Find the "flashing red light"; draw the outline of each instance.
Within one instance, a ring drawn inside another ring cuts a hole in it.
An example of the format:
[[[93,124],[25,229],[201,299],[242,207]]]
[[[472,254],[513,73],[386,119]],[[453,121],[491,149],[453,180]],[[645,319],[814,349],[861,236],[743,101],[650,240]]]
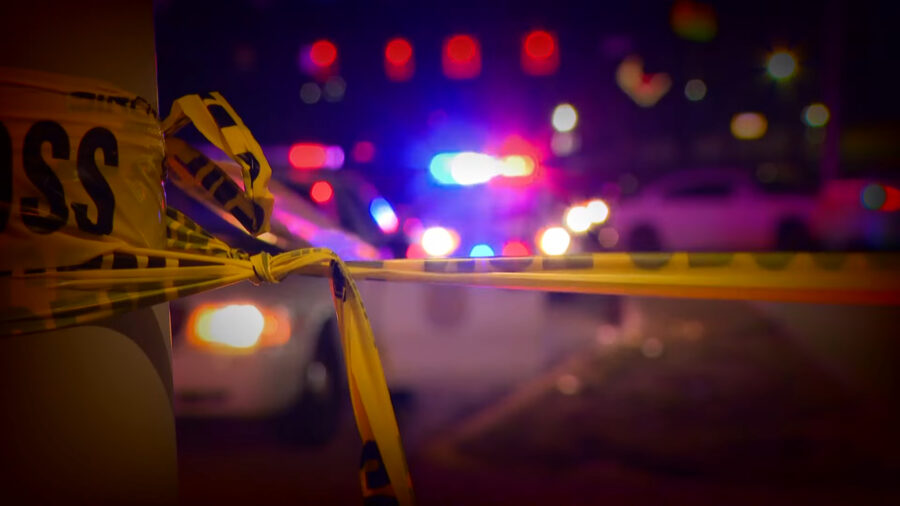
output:
[[[325,145],[313,143],[297,143],[292,145],[289,151],[288,156],[290,164],[295,168],[300,169],[314,169],[323,168],[327,162],[327,150]]]
[[[512,240],[505,243],[502,248],[501,256],[514,257],[527,256],[531,255],[531,251],[525,243],[519,240]]]
[[[330,67],[334,64],[337,58],[337,48],[332,42],[323,39],[315,42],[311,45],[309,52],[310,61],[315,65],[322,68]]]
[[[354,146],[351,153],[353,160],[359,163],[367,163],[373,160],[376,152],[375,145],[369,141],[357,141]]]
[[[411,44],[406,39],[398,37],[391,40],[387,43],[385,51],[385,58],[390,64],[399,66],[409,63],[412,57],[413,51]]]
[[[536,30],[531,32],[526,36],[524,44],[524,49],[528,57],[535,59],[548,59],[553,55],[556,45],[553,36],[548,32],[541,30]]]
[[[472,60],[476,57],[478,50],[477,42],[471,36],[465,35],[457,35],[448,39],[446,46],[446,52],[450,60],[456,63],[464,63]]]
[[[310,190],[310,196],[316,203],[323,204],[328,202],[334,197],[334,192],[331,184],[326,181],[317,181],[312,186]]]
[[[479,76],[481,69],[481,55],[480,46],[477,39],[469,35],[456,34],[446,39],[444,43],[442,61],[444,73],[447,77],[454,79],[469,79]]]
[[[405,81],[410,79],[413,75],[414,71],[413,48],[408,40],[402,37],[398,37],[390,40],[385,47],[385,61],[384,59],[385,72],[388,78],[393,81]]]
[[[558,69],[559,63],[559,54],[556,39],[551,33],[543,30],[535,30],[528,33],[525,37],[522,44],[521,61],[522,67],[525,72],[532,75],[546,75],[553,74]]]

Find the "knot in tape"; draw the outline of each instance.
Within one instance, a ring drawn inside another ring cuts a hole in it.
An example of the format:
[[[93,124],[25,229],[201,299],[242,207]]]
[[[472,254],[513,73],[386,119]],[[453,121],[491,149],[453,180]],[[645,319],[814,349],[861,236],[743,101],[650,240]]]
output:
[[[255,277],[250,280],[256,284],[260,284],[261,282],[276,283],[280,282],[280,278],[274,275],[271,269],[271,265],[272,255],[266,252],[262,252],[250,257],[250,261],[254,272]]]

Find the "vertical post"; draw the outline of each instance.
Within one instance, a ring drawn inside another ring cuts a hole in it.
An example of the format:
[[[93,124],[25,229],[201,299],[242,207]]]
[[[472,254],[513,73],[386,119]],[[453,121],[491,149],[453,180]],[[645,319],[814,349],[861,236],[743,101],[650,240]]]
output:
[[[26,335],[0,337],[0,485],[2,496],[13,503],[52,504],[174,504],[177,498],[177,464],[172,406],[171,337],[167,303],[88,325]],[[110,0],[46,1],[20,1],[4,6],[0,22],[0,65],[104,80],[146,98],[158,111],[152,0],[118,2]],[[149,238],[146,247],[160,248],[164,244],[149,244],[165,236],[160,232],[143,234]]]

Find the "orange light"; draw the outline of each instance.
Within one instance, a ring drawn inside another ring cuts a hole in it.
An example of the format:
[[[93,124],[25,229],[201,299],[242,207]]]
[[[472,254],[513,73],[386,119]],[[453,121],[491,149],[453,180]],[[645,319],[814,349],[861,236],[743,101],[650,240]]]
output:
[[[765,116],[760,113],[754,112],[742,112],[734,115],[731,121],[730,128],[734,137],[743,140],[749,140],[758,139],[764,136],[767,130],[767,121]]]
[[[668,74],[663,72],[650,74],[644,72],[642,59],[635,55],[629,55],[618,65],[616,72],[616,81],[619,87],[637,104],[642,107],[653,107],[670,89],[672,82]]]
[[[479,76],[481,69],[481,60],[480,47],[478,42],[473,36],[457,34],[447,38],[444,43],[442,61],[444,74],[448,77],[454,79],[469,79]]]
[[[291,323],[288,311],[284,307],[265,308],[252,303],[232,303],[230,304],[204,304],[194,309],[189,318],[187,328],[187,341],[194,347],[226,352],[250,352],[260,347],[277,346],[283,345],[289,341],[291,334]]]
[[[317,41],[310,46],[309,55],[310,61],[318,67],[329,67],[334,64],[337,58],[337,49],[335,45],[327,40],[323,39]]]
[[[504,244],[501,252],[502,256],[512,257],[529,256],[531,252],[528,246],[523,242],[519,240],[511,240]]]
[[[323,204],[328,202],[332,199],[334,194],[332,186],[326,181],[317,181],[312,186],[310,190],[310,195],[313,200],[319,204]]]

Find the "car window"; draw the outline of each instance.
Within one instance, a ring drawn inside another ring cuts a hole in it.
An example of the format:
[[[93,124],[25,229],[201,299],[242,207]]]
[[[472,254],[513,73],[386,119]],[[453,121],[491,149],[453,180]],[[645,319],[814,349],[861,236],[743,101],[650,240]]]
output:
[[[713,198],[721,198],[731,196],[734,192],[734,186],[724,182],[706,182],[678,188],[671,190],[665,194],[666,198],[673,199]]]

